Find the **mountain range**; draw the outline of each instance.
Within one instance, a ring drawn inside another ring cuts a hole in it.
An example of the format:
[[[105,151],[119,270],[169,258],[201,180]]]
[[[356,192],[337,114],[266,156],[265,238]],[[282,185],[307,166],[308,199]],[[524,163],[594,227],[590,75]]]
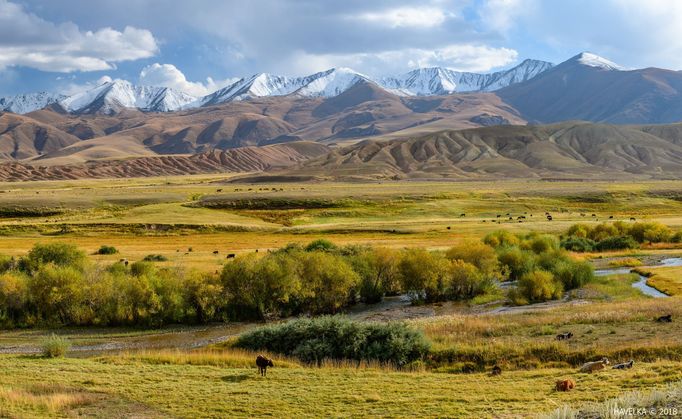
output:
[[[0,178],[5,180],[117,176],[225,171],[283,173],[287,176],[354,178],[562,177],[629,177],[682,178],[682,72],[654,68],[628,69],[594,54],[583,52],[558,65],[529,60],[509,70],[485,75],[457,72],[441,68],[415,70],[399,76],[375,80],[347,68],[338,68],[295,79],[259,73],[199,99],[168,88],[137,86],[119,79],[73,96],[21,95],[0,101],[10,112],[0,112],[0,160],[5,160]]]
[[[69,97],[43,92],[4,98],[0,98],[0,110],[24,114],[55,104],[72,114],[115,114],[125,109],[136,109],[147,112],[169,112],[256,98],[275,96],[318,97],[329,98],[341,94],[359,82],[367,82],[400,96],[429,96],[449,94],[457,92],[488,92],[529,79],[552,67],[551,63],[535,60],[527,60],[509,70],[488,74],[459,72],[443,68],[428,68],[415,70],[399,76],[374,80],[349,68],[336,68],[302,77],[288,77],[261,73],[241,79],[226,87],[200,98],[167,87],[137,86],[125,80],[113,80]]]

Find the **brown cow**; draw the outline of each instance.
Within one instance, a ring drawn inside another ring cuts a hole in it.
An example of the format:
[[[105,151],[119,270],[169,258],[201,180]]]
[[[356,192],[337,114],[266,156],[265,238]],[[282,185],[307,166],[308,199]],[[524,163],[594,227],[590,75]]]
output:
[[[575,388],[575,383],[573,380],[569,379],[564,379],[566,380],[557,380],[555,385],[556,391],[560,391],[565,392],[569,391],[574,388]]]
[[[501,367],[500,367],[497,365],[495,365],[492,369],[490,375],[493,376],[501,375],[502,371]]]
[[[261,355],[258,355],[256,359],[256,365],[258,366],[260,375],[262,376],[266,376],[267,371],[267,367],[274,367],[272,360]]]

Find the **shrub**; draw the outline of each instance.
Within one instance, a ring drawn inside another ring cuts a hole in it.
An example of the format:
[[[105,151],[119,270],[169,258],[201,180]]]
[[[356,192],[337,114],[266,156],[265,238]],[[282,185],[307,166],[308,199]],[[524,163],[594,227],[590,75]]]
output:
[[[534,270],[535,264],[535,255],[531,252],[522,250],[517,247],[503,247],[498,250],[498,258],[501,264],[507,268],[509,273],[509,278],[512,280],[518,280],[523,275]]]
[[[18,272],[5,272],[0,275],[0,323],[9,326],[15,325],[25,311],[28,298],[27,287],[27,279],[25,275]]]
[[[37,271],[42,266],[48,264],[53,264],[57,266],[70,266],[79,269],[84,267],[86,260],[86,255],[74,245],[70,244],[56,243],[49,243],[47,244],[37,244],[31,249],[26,257],[22,261],[23,268],[28,271],[33,272]]]
[[[610,250],[633,249],[639,248],[639,244],[632,237],[623,235],[623,236],[610,237],[602,240],[598,242],[595,246],[595,250],[602,251]]]
[[[115,247],[111,246],[103,245],[97,250],[96,254],[101,255],[109,255],[116,254],[119,252],[118,251]]]
[[[561,241],[561,247],[567,250],[577,252],[589,252],[594,250],[596,243],[594,240],[584,237],[574,236],[570,236]]]
[[[486,244],[479,241],[466,241],[461,244],[452,247],[446,253],[446,257],[451,260],[460,260],[474,265],[480,272],[483,276],[493,278],[504,279],[500,269],[500,263],[494,248]]]
[[[254,254],[239,257],[232,262],[225,265],[220,277],[220,282],[227,296],[230,317],[237,319],[262,319],[269,315],[289,314],[281,312],[288,306],[295,312],[300,307],[292,307],[291,300],[296,299],[302,287],[299,273],[298,254],[272,253],[260,259]],[[301,304],[297,300],[296,304]]]
[[[165,256],[160,254],[150,254],[146,256],[145,256],[143,260],[143,261],[150,262],[161,262],[166,261],[169,259]]]
[[[562,284],[564,290],[569,290],[579,288],[594,280],[594,272],[592,266],[587,262],[569,261],[571,262],[563,262],[557,265],[557,266],[553,272],[555,276]]]
[[[352,257],[350,261],[353,268],[360,276],[360,281],[359,292],[361,301],[369,304],[380,302],[386,294],[398,294],[400,290],[400,273],[398,267],[400,255],[397,251],[390,249],[382,248],[372,249],[370,248],[360,252]]]
[[[449,261],[439,254],[433,253],[421,248],[414,248],[403,251],[399,266],[403,290],[409,293],[413,301],[418,302],[424,301],[429,302],[438,301],[444,299],[445,285],[449,267]]]
[[[469,299],[482,294],[491,289],[494,285],[493,280],[488,277],[484,277],[478,269],[472,264],[459,259],[451,262],[448,271],[445,286],[444,297],[449,300],[460,300]]]
[[[503,246],[517,246],[520,242],[519,238],[510,232],[505,230],[499,230],[488,234],[484,239],[484,243],[495,248]]]
[[[314,251],[301,254],[300,260],[300,275],[302,279],[302,297],[304,309],[313,314],[334,314],[342,307],[355,298],[355,291],[359,281],[359,276],[343,258],[337,255],[321,251]]]
[[[305,248],[305,251],[309,252],[316,251],[326,251],[328,252],[335,251],[338,249],[336,245],[330,241],[326,239],[317,239],[308,244]]]
[[[0,273],[2,273],[6,272],[15,268],[16,266],[14,258],[9,256],[4,255],[0,255]]]
[[[671,230],[666,226],[660,223],[654,222],[647,223],[634,223],[629,230],[629,235],[638,242],[641,243],[647,241],[651,243],[656,242],[662,242],[669,241],[673,235]]]
[[[56,358],[65,356],[71,346],[68,340],[65,338],[53,334],[42,342],[42,353],[44,357],[51,358]]]
[[[560,248],[560,244],[558,239],[554,236],[545,234],[534,237],[530,240],[530,248],[534,253],[539,254],[551,251],[555,251]]]
[[[673,243],[681,243],[682,241],[682,232],[680,232],[678,231],[672,235],[670,241]]]
[[[429,350],[430,345],[421,332],[412,329],[403,323],[390,323],[384,324],[355,322],[339,316],[324,316],[312,319],[300,319],[281,324],[263,327],[241,335],[236,342],[236,346],[253,350],[263,350],[296,357],[307,363],[321,363],[324,359],[367,361],[378,361],[384,363],[391,363],[402,366],[425,357]]]
[[[515,304],[537,303],[560,298],[562,294],[563,290],[561,282],[555,278],[550,272],[542,271],[535,271],[524,274],[520,279],[517,287],[510,293],[510,297]]]

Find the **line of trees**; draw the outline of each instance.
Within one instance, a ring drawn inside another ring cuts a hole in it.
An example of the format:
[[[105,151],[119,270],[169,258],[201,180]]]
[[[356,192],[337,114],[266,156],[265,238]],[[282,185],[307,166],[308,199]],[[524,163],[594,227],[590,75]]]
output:
[[[452,300],[467,300],[496,290],[500,281],[518,280],[519,291],[513,298],[519,304],[560,297],[562,291],[580,286],[591,279],[592,271],[588,264],[574,261],[560,246],[556,237],[544,235],[517,236],[502,231],[490,235],[483,241],[464,242],[445,251],[429,251],[421,248],[393,249],[354,245],[339,247],[326,240],[317,240],[305,246],[292,244],[272,252],[242,255],[225,264],[221,272],[214,274],[179,268],[160,267],[149,261],[104,265],[96,264],[74,245],[54,243],[37,245],[25,256],[17,259],[0,256],[0,326],[7,327],[59,324],[64,325],[129,325],[158,326],[169,323],[203,323],[217,321],[275,318],[304,314],[333,314],[359,302],[374,304],[389,295],[407,294],[415,304]]]
[[[670,242],[677,243],[682,242],[682,232],[674,232],[666,225],[656,222],[645,222],[627,223],[620,221],[610,223],[603,223],[593,226],[582,223],[576,224],[570,227],[561,242],[562,247],[568,250],[579,252],[602,251],[639,248],[642,243],[653,243]]]

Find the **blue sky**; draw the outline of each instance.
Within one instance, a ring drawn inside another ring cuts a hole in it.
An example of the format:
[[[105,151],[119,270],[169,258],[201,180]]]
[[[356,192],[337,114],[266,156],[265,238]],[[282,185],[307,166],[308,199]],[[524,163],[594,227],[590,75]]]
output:
[[[73,93],[112,78],[123,78],[135,83],[175,87],[196,95],[205,94],[237,78],[262,71],[286,75],[303,75],[342,65],[373,76],[404,72],[417,67],[443,66],[459,70],[483,72],[509,67],[529,57],[558,63],[586,49],[630,68],[654,66],[682,70],[682,0],[447,0],[220,0],[0,0],[0,95],[46,90]]]

